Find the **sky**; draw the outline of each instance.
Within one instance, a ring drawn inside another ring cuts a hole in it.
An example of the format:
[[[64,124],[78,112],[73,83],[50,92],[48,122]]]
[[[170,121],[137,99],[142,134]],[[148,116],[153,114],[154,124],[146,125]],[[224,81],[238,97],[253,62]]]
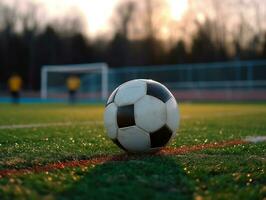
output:
[[[77,13],[83,17],[86,28],[85,28],[89,35],[94,36],[103,32],[107,32],[111,28],[110,23],[111,17],[116,7],[122,0],[23,0],[19,2],[21,3],[23,1],[31,1],[40,4],[44,8],[47,13],[47,19],[57,18],[66,14]],[[180,20],[182,16],[185,12],[188,7],[188,0],[166,0],[169,6],[169,13],[170,17],[174,20]],[[5,0],[9,2],[15,1],[14,2],[19,0]]]
[[[241,29],[247,40],[262,29],[266,29],[266,24],[265,20],[266,14],[266,0],[243,0],[239,1],[225,0],[221,1],[217,0],[160,0],[165,1],[168,5],[168,9],[162,9],[163,13],[156,15],[157,18],[155,23],[160,24],[160,27],[156,33],[159,38],[169,41],[175,40],[181,38],[189,42],[197,30],[198,24],[203,24],[208,19],[214,21],[219,26],[224,27],[228,40],[232,41],[239,31],[241,24]],[[0,0],[0,3],[4,2],[12,7],[18,8],[27,13],[29,3],[35,3],[40,9],[36,13],[38,14],[37,18],[41,24],[46,24],[52,21],[59,22],[58,24],[64,26],[71,25],[71,23],[67,24],[64,24],[66,19],[72,19],[78,17],[82,19],[82,30],[86,33],[89,38],[112,38],[114,31],[114,20],[112,17],[115,12],[117,7],[121,2],[130,1],[134,1],[140,3],[141,0]],[[133,32],[135,38],[137,33]],[[65,19],[60,22],[60,19]],[[140,29],[136,29],[138,32]]]
[[[198,0],[160,0],[166,2],[168,7],[162,6],[158,15],[155,8],[156,13],[154,22],[155,26],[155,36],[170,45],[179,40],[183,40],[189,46],[199,27],[204,24],[207,20],[212,22],[212,31],[210,33],[214,39],[217,38],[227,42],[228,44],[232,44],[236,39],[240,38],[243,44],[248,45],[255,35],[260,35],[259,40],[264,40],[262,30],[266,30],[266,0]],[[63,30],[73,30],[73,25],[77,25],[78,31],[83,31],[89,39],[111,39],[116,31],[117,18],[114,19],[114,14],[117,10],[118,5],[122,2],[131,1],[135,1],[139,9],[143,12],[143,0],[0,0],[0,4],[3,2],[9,5],[16,10],[18,9],[28,14],[30,3],[34,3],[39,8],[35,14],[41,28],[51,22]],[[141,38],[145,32],[142,25],[138,19],[138,13],[133,18],[133,25],[132,31],[129,27],[129,38]],[[69,21],[77,18],[82,20],[82,24],[74,24]],[[158,0],[150,0],[156,2],[161,2]],[[17,28],[19,32],[19,24]]]

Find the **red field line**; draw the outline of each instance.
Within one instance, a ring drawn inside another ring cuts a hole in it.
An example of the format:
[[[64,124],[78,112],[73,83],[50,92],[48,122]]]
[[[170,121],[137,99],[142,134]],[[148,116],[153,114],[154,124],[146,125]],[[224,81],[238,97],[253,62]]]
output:
[[[91,165],[97,165],[102,164],[109,161],[121,161],[132,160],[147,157],[147,154],[141,155],[120,154],[118,155],[101,155],[93,157],[89,159],[83,160],[77,160],[62,162],[53,163],[42,166],[36,166],[28,168],[20,169],[14,169],[0,170],[0,178],[8,176],[20,175],[34,173],[38,173],[50,171],[67,168],[72,167],[79,167]],[[204,144],[189,146],[182,146],[177,148],[173,148],[167,147],[156,153],[152,154],[152,156],[169,155],[174,155],[185,154],[191,152],[198,151],[206,149],[217,148],[229,147],[231,146],[245,144],[249,142],[241,140],[232,140],[228,141],[219,142]]]

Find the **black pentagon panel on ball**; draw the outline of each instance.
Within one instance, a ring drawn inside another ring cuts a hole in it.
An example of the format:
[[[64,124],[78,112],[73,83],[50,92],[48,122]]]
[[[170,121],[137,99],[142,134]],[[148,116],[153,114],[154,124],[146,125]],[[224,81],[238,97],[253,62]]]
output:
[[[118,107],[117,114],[117,123],[119,128],[121,128],[133,126],[135,125],[134,109],[134,105],[129,105],[127,106],[122,106]]]
[[[118,90],[118,88],[116,88],[112,93],[109,98],[106,104],[106,108],[109,104],[113,103]]]
[[[158,83],[153,81],[147,81],[147,95],[149,95],[155,97],[159,99],[163,102],[166,103],[171,97],[172,99],[172,95],[171,94],[165,87]]]
[[[123,147],[123,146],[119,141],[118,139],[114,139],[113,142],[119,147],[125,151],[127,151],[127,149]]]
[[[172,135],[172,132],[166,125],[164,126],[157,131],[156,131],[152,133],[150,133],[151,144],[151,148],[156,148],[165,146],[170,139]]]

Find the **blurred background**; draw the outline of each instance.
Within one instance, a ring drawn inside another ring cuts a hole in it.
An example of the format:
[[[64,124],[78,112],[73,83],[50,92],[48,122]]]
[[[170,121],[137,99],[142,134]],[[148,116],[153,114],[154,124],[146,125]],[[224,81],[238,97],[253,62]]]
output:
[[[22,78],[22,86],[21,97],[29,101],[40,101],[41,87],[46,90],[45,98],[52,100],[65,99],[68,91],[66,80],[69,76],[74,74],[81,80],[78,89],[79,99],[86,101],[102,99],[121,83],[136,78],[151,78],[167,85],[179,100],[266,100],[266,0],[141,0],[48,0],[0,0],[0,101],[5,102],[9,97],[8,81],[14,73]],[[46,67],[57,70],[46,71],[46,81],[41,81],[41,71]],[[105,63],[108,69],[104,71],[101,63]]]

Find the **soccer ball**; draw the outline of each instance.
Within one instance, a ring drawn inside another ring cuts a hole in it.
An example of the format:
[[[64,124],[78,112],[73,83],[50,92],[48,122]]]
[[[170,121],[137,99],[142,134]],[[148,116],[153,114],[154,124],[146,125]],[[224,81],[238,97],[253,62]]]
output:
[[[167,144],[176,134],[176,129],[178,128],[179,120],[179,113],[177,104],[175,98],[165,86],[158,82],[152,80],[142,79],[137,79],[125,83],[121,85],[113,91],[108,100],[105,109],[104,118],[104,122],[107,132],[108,137],[116,144],[125,151],[134,153],[143,152],[149,152],[158,150]]]

